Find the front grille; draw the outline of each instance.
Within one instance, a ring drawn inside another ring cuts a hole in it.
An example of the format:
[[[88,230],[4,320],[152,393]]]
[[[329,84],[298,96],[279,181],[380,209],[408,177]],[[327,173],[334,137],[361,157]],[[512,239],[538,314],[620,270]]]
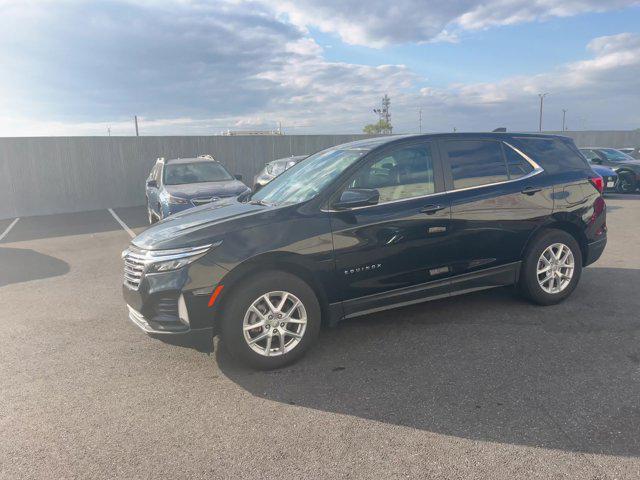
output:
[[[218,197],[202,197],[198,198],[195,198],[191,200],[192,204],[195,206],[197,206],[205,204],[210,203],[219,199]]]
[[[141,278],[143,274],[144,270],[144,263],[140,260],[134,257],[131,252],[127,252],[127,253],[124,257],[124,283],[129,287],[137,290],[140,284]]]

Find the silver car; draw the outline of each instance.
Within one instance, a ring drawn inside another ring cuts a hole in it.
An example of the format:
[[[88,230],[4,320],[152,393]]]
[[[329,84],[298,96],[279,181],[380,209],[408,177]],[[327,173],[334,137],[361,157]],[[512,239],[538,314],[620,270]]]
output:
[[[283,172],[309,156],[307,155],[298,155],[274,160],[265,164],[265,167],[254,177],[253,188],[253,192],[257,191]]]

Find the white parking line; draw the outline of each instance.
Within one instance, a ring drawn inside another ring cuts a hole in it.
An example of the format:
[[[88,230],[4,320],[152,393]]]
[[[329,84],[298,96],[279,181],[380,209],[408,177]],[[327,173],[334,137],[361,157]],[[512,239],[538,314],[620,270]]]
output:
[[[136,235],[120,218],[113,210],[113,209],[109,208],[108,210],[114,218],[122,227],[132,238],[136,236]]]
[[[8,226],[0,236],[0,241],[4,239],[6,236],[19,220],[21,218],[19,217],[17,218],[15,218],[12,223]]]

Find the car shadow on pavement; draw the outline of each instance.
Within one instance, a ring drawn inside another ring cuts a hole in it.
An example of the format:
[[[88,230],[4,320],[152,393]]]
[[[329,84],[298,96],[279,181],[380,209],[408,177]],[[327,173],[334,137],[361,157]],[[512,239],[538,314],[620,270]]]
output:
[[[640,390],[639,297],[640,269],[590,268],[584,270],[581,284],[566,302],[549,308],[532,305],[519,298],[510,287],[408,307],[341,323],[337,328],[323,330],[317,346],[300,362],[281,370],[266,372],[251,371],[235,364],[222,347],[215,350],[219,366],[225,375],[250,393],[268,400],[469,439],[592,453],[631,456],[640,456]]]
[[[70,269],[69,264],[57,258],[37,252],[31,249],[5,248],[0,248],[0,287],[11,284],[52,277],[66,274]]]

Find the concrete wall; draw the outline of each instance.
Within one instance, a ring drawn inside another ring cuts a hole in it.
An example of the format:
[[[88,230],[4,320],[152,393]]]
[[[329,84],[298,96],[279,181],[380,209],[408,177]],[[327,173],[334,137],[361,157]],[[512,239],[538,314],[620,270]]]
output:
[[[68,137],[0,138],[0,218],[57,213],[141,205],[145,203],[144,182],[157,157],[174,158],[210,154],[227,166],[231,173],[243,175],[245,182],[250,184],[255,173],[271,160],[292,155],[309,154],[342,143],[366,137],[362,135],[295,135],[291,136],[240,136],[110,137]]]
[[[52,137],[30,138],[0,138],[0,218],[68,212],[140,205],[144,204],[144,181],[156,158],[160,156],[167,158],[186,157],[209,153],[225,164],[233,174],[242,174],[248,185],[256,172],[268,161],[291,155],[312,153],[331,146],[365,137],[361,135],[295,135],[291,136],[264,136],[229,137],[221,136],[129,137]],[[640,131],[601,131],[555,132],[574,138],[579,146],[608,146],[619,147],[640,145]]]
[[[640,130],[635,130],[631,131],[591,131],[543,132],[548,133],[568,136],[574,139],[574,140],[579,147],[611,147],[615,148],[630,147],[635,147],[640,146]]]

